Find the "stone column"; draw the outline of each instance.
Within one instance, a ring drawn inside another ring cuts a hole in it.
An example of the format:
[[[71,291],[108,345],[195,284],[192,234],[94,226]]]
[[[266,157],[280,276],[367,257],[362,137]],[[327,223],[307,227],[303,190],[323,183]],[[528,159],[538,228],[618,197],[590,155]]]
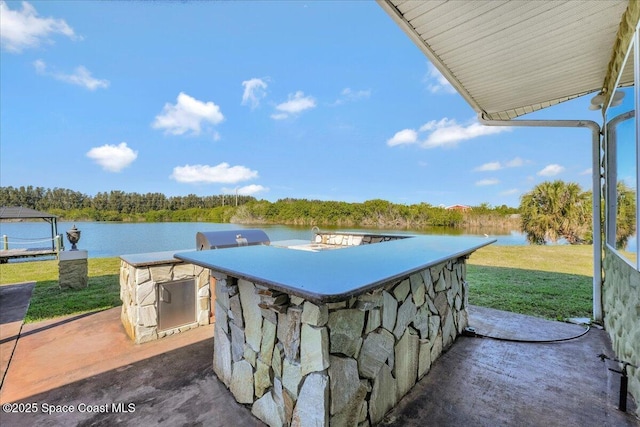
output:
[[[59,269],[59,285],[61,289],[77,289],[86,288],[88,284],[88,252],[85,250],[76,250],[74,251],[64,251],[59,253],[59,259],[58,263]]]

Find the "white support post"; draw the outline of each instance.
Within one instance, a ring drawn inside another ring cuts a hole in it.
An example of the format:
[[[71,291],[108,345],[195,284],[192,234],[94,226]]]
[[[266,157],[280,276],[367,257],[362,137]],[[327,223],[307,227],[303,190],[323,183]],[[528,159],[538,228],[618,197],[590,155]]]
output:
[[[593,224],[593,319],[597,322],[601,322],[603,318],[602,303],[602,240],[601,235],[602,231],[601,222],[601,160],[600,143],[601,129],[598,123],[588,120],[487,120],[480,113],[478,118],[480,123],[488,126],[531,127],[561,127],[584,128],[590,129],[592,134],[591,142],[592,150],[592,186],[593,202],[592,206]]]

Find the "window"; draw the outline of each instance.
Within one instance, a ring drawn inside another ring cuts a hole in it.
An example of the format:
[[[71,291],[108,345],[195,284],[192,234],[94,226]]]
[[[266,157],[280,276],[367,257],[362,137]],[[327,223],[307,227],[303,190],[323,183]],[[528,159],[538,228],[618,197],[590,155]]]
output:
[[[627,67],[633,67],[635,74],[635,85],[630,88],[619,88],[618,91],[625,94],[619,107],[612,104],[607,111],[607,123],[606,127],[607,141],[606,166],[607,175],[606,179],[606,243],[640,271],[640,261],[638,257],[638,234],[636,226],[639,218],[638,193],[637,189],[640,182],[639,166],[640,158],[638,151],[638,123],[636,115],[638,100],[638,74],[637,33],[625,66],[625,72],[630,71]]]

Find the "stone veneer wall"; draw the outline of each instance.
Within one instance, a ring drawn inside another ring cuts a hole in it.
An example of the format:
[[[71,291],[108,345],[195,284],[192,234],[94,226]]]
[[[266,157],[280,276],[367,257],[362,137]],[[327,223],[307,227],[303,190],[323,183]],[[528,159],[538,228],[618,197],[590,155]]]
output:
[[[85,257],[84,259],[62,260],[58,260],[59,272],[59,287],[62,289],[80,289],[88,287],[88,261]]]
[[[613,251],[606,246],[604,262],[605,279],[603,287],[603,302],[605,327],[612,341],[612,345],[617,358],[640,367],[640,273]],[[640,403],[640,369],[629,367],[628,372],[629,377],[628,388],[637,403]],[[637,414],[640,417],[640,405],[638,405]]]
[[[460,258],[415,273],[403,279],[389,283],[374,291],[338,303],[316,304],[299,297],[287,295],[259,285],[212,271],[216,281],[215,323],[213,368],[218,377],[230,390],[238,402],[249,405],[253,414],[270,426],[369,426],[380,422],[385,414],[428,372],[433,362],[456,338],[468,324],[466,271],[465,258]]]
[[[194,328],[201,325],[206,325],[210,323],[211,299],[210,300],[209,271],[202,267],[178,262],[139,266],[134,266],[121,259],[120,276],[120,298],[123,302],[121,314],[121,320],[129,337],[137,343],[143,343]],[[195,277],[197,284],[197,297],[196,322],[172,329],[158,332],[158,313],[157,288],[158,284]]]

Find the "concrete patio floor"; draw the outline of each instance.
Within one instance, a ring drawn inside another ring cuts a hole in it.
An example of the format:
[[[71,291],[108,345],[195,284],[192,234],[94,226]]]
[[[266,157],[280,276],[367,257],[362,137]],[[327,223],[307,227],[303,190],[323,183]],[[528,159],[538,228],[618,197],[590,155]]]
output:
[[[128,425],[145,426],[155,424],[178,426],[263,426],[247,408],[237,403],[212,371],[213,324],[143,345],[134,345],[125,334],[120,322],[120,307],[106,311],[27,325],[21,327],[0,392],[1,403],[37,403],[37,413],[0,413],[1,426],[97,426]],[[431,370],[385,419],[383,426],[640,426],[640,421],[632,414],[636,407],[629,396],[628,413],[617,410],[619,375],[607,370],[615,365],[610,362],[600,362],[599,353],[613,354],[605,331],[593,328],[580,338],[560,343],[538,344],[515,343],[484,338],[462,337],[434,363]],[[473,306],[470,310],[470,324],[483,334],[523,339],[555,339],[578,335],[584,327]],[[16,342],[14,321],[0,326],[2,343]],[[44,414],[43,409],[65,409],[75,412]],[[120,412],[112,410],[112,404],[121,404]],[[7,346],[1,348],[3,361]]]

